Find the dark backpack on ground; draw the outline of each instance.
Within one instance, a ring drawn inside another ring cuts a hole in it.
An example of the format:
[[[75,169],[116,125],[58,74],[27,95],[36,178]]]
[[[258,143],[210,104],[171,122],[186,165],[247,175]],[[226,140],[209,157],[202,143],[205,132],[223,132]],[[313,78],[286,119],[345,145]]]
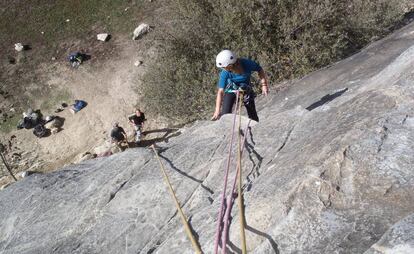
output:
[[[81,63],[83,59],[82,58],[82,54],[79,52],[73,52],[75,53],[70,53],[68,58],[70,62],[74,62],[77,61]]]
[[[25,117],[23,120],[23,125],[22,123],[23,128],[28,129],[32,128],[36,125],[34,125],[34,121],[29,117]]]
[[[29,129],[34,127],[34,125],[32,119],[29,117],[25,117],[21,120],[20,120],[17,126],[17,129],[24,129],[22,128]]]
[[[35,126],[33,130],[33,134],[38,137],[41,138],[41,137],[45,137],[48,133],[49,130],[43,125],[41,124],[39,124]]]

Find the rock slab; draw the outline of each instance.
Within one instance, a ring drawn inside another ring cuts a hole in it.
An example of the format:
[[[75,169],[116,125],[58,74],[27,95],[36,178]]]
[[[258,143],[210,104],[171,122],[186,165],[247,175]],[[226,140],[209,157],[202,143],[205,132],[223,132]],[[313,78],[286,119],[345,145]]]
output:
[[[352,57],[296,81],[279,93],[258,100],[260,123],[242,132],[247,135],[242,167],[247,245],[248,253],[363,253],[372,254],[411,250],[413,235],[412,216],[414,209],[414,62],[414,23],[371,45]],[[147,148],[134,148],[108,157],[92,159],[48,174],[32,174],[0,192],[0,253],[160,253],[194,253],[176,212],[175,206],[169,195],[153,152]],[[204,253],[212,253],[225,169],[231,136],[232,115],[225,115],[218,121],[200,121],[181,129],[181,135],[169,139],[167,143],[159,143],[157,149],[181,204],[188,218]],[[228,253],[240,253],[239,218],[237,204],[233,209],[228,245]],[[236,163],[232,160],[229,180],[231,185],[235,176]],[[243,119],[242,129],[246,128],[247,120]],[[237,151],[233,147],[233,159]]]

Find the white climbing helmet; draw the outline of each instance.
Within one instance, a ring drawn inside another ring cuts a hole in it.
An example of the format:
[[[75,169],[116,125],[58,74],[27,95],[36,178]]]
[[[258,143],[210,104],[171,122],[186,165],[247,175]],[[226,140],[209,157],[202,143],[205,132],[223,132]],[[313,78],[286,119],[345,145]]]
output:
[[[220,68],[223,68],[235,63],[237,59],[236,55],[231,51],[229,50],[223,50],[217,55],[216,60],[216,66]]]

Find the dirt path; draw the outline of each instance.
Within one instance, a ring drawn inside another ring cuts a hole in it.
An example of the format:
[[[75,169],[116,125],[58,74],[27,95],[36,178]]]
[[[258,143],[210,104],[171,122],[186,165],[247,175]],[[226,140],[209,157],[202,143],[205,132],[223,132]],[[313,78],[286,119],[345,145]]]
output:
[[[60,113],[42,112],[46,115],[55,114],[65,119],[63,130],[46,138],[38,138],[33,135],[31,130],[21,130],[10,133],[6,139],[11,141],[12,146],[9,152],[10,163],[19,167],[16,171],[34,170],[43,171],[49,171],[78,160],[79,156],[87,152],[94,152],[94,149],[108,143],[111,126],[114,121],[118,121],[129,133],[133,131],[127,120],[127,116],[132,113],[135,106],[139,104],[145,113],[145,106],[140,104],[138,92],[140,85],[140,78],[145,72],[146,67],[155,54],[155,48],[144,49],[138,41],[134,41],[124,38],[116,47],[119,51],[114,58],[95,65],[96,61],[87,61],[77,69],[72,69],[65,63],[54,63],[52,68],[45,66],[44,70],[49,70],[49,77],[47,83],[54,90],[64,90],[70,92],[72,101],[66,101],[69,105],[76,99],[85,100],[89,105],[76,114],[72,114],[67,109]],[[166,126],[162,119],[155,119],[151,116],[147,115],[148,120],[144,129],[148,130],[161,129]],[[0,179],[0,183],[8,182],[12,178],[4,177]],[[138,60],[144,61],[142,65],[138,66],[133,65]]]

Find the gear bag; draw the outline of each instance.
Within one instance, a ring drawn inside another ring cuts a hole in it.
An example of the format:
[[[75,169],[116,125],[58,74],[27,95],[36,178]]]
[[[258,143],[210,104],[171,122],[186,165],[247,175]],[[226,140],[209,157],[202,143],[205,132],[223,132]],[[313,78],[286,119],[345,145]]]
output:
[[[40,138],[46,136],[48,134],[48,130],[44,125],[40,124],[39,124],[35,126],[33,130],[33,134],[38,137]]]

